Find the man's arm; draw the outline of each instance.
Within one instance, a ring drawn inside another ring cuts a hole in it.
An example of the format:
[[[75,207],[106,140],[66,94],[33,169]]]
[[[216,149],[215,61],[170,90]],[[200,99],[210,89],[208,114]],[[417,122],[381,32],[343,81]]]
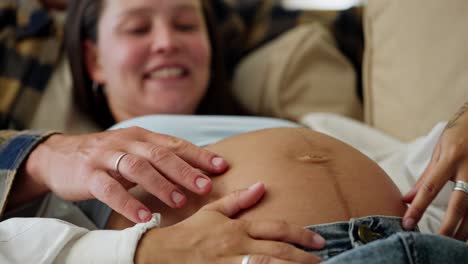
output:
[[[154,215],[152,221],[121,231],[90,231],[56,219],[34,218],[13,218],[0,222],[0,263],[109,263],[133,263],[134,254],[138,242],[143,233],[148,229],[159,225],[159,217]],[[38,196],[44,192],[36,188],[31,188],[26,192],[21,191],[26,190],[29,181],[19,173],[21,166],[35,146],[47,138],[51,133],[0,131],[0,206],[4,208],[14,181],[15,192],[10,195],[10,205],[29,196]]]

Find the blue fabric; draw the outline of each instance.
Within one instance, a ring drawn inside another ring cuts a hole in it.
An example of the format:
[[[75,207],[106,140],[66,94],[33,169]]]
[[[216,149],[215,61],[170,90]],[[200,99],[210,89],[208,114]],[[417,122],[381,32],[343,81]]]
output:
[[[60,56],[62,39],[62,26],[60,22],[55,22],[50,12],[43,8],[40,0],[26,0],[6,1],[0,5],[0,80],[0,90],[7,91],[8,96],[0,100],[0,128],[22,130],[28,128],[28,123],[32,117],[46,87],[54,68]],[[28,47],[27,50],[21,47]]]
[[[15,170],[20,167],[22,163],[25,158],[36,145],[43,139],[44,135],[38,132],[25,132],[19,134],[0,146],[0,157],[2,157],[0,160],[0,170]]]
[[[344,263],[349,264],[367,263],[390,264],[437,264],[441,263],[448,264],[457,264],[468,263],[468,245],[460,241],[443,236],[431,234],[426,234],[412,232],[408,233],[397,233],[386,239],[376,241],[346,252],[331,259],[323,263],[332,264]]]
[[[403,230],[400,217],[376,216],[370,216],[355,219],[351,219],[347,222],[341,222],[317,225],[306,227],[319,234],[325,238],[327,242],[326,247],[320,250],[306,250],[312,254],[319,256],[324,260],[326,264],[356,264],[367,263],[390,264],[428,264],[437,263],[452,264],[468,263],[468,244],[443,236],[432,234],[424,234],[417,232],[407,232]]]
[[[326,239],[327,243],[324,249],[312,251],[305,250],[320,257],[325,260],[343,253],[349,250],[355,249],[373,241],[387,238],[398,232],[403,232],[404,230],[401,224],[401,217],[381,216],[369,216],[365,217],[352,219],[348,221],[322,224],[305,227],[319,234]]]
[[[0,216],[1,216],[5,207],[9,193],[12,187],[15,178],[20,167],[33,148],[45,138],[52,133],[31,132],[27,131],[26,132],[18,133],[12,135],[8,134],[0,135],[0,143],[1,141],[0,148]]]
[[[90,199],[92,200],[87,200],[74,203],[96,226],[99,229],[105,229],[108,220],[113,210],[107,205],[96,199]]]

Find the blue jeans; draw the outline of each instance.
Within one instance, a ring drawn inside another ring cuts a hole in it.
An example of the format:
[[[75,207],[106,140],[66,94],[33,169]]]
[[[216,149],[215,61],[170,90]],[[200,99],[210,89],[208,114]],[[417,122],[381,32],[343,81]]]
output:
[[[75,202],[74,204],[79,207],[84,214],[95,224],[98,229],[105,229],[108,220],[113,210],[107,205],[96,199],[84,200],[86,201]]]
[[[327,241],[326,247],[322,250],[308,251],[319,256],[328,264],[344,263],[348,264],[363,263],[376,263],[380,264],[393,263],[411,264],[428,263],[468,263],[468,245],[462,242],[447,237],[430,234],[422,234],[418,232],[405,232],[401,225],[401,218],[397,217],[372,216],[349,220],[348,222],[341,222],[310,226],[307,228],[322,235]]]

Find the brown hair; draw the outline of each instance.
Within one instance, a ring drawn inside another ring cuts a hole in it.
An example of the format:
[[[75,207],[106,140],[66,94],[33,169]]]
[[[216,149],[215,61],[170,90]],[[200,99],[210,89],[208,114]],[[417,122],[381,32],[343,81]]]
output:
[[[105,0],[71,0],[69,5],[65,29],[65,49],[70,65],[72,76],[74,102],[80,110],[89,116],[103,129],[107,128],[116,122],[110,111],[106,97],[102,89],[93,89],[93,82],[87,71],[84,59],[84,53],[83,44],[86,38],[96,42],[98,38],[97,31],[97,27],[101,13],[104,8]],[[221,39],[217,30],[215,30],[215,18],[209,0],[201,0],[203,11],[207,26],[212,52],[212,57],[210,73],[210,79],[206,93],[199,105],[196,114],[239,114],[242,112],[231,93],[225,74],[225,68],[222,53],[220,49],[222,46]]]

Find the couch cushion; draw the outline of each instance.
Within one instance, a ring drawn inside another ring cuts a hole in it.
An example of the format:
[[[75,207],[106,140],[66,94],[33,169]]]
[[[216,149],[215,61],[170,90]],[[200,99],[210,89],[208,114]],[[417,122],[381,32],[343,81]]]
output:
[[[234,93],[245,108],[254,114],[278,117],[299,121],[301,117],[310,112],[332,112],[359,119],[362,117],[361,105],[357,98],[355,89],[356,85],[355,73],[351,65],[347,60],[338,50],[331,33],[318,23],[300,25],[245,57],[237,68],[233,83]]]
[[[464,0],[441,1],[437,0],[383,0],[379,1],[368,1],[365,18],[366,47],[364,66],[365,118],[369,124],[403,140],[408,140],[427,133],[438,121],[448,120],[464,102],[468,100],[468,1]]]

